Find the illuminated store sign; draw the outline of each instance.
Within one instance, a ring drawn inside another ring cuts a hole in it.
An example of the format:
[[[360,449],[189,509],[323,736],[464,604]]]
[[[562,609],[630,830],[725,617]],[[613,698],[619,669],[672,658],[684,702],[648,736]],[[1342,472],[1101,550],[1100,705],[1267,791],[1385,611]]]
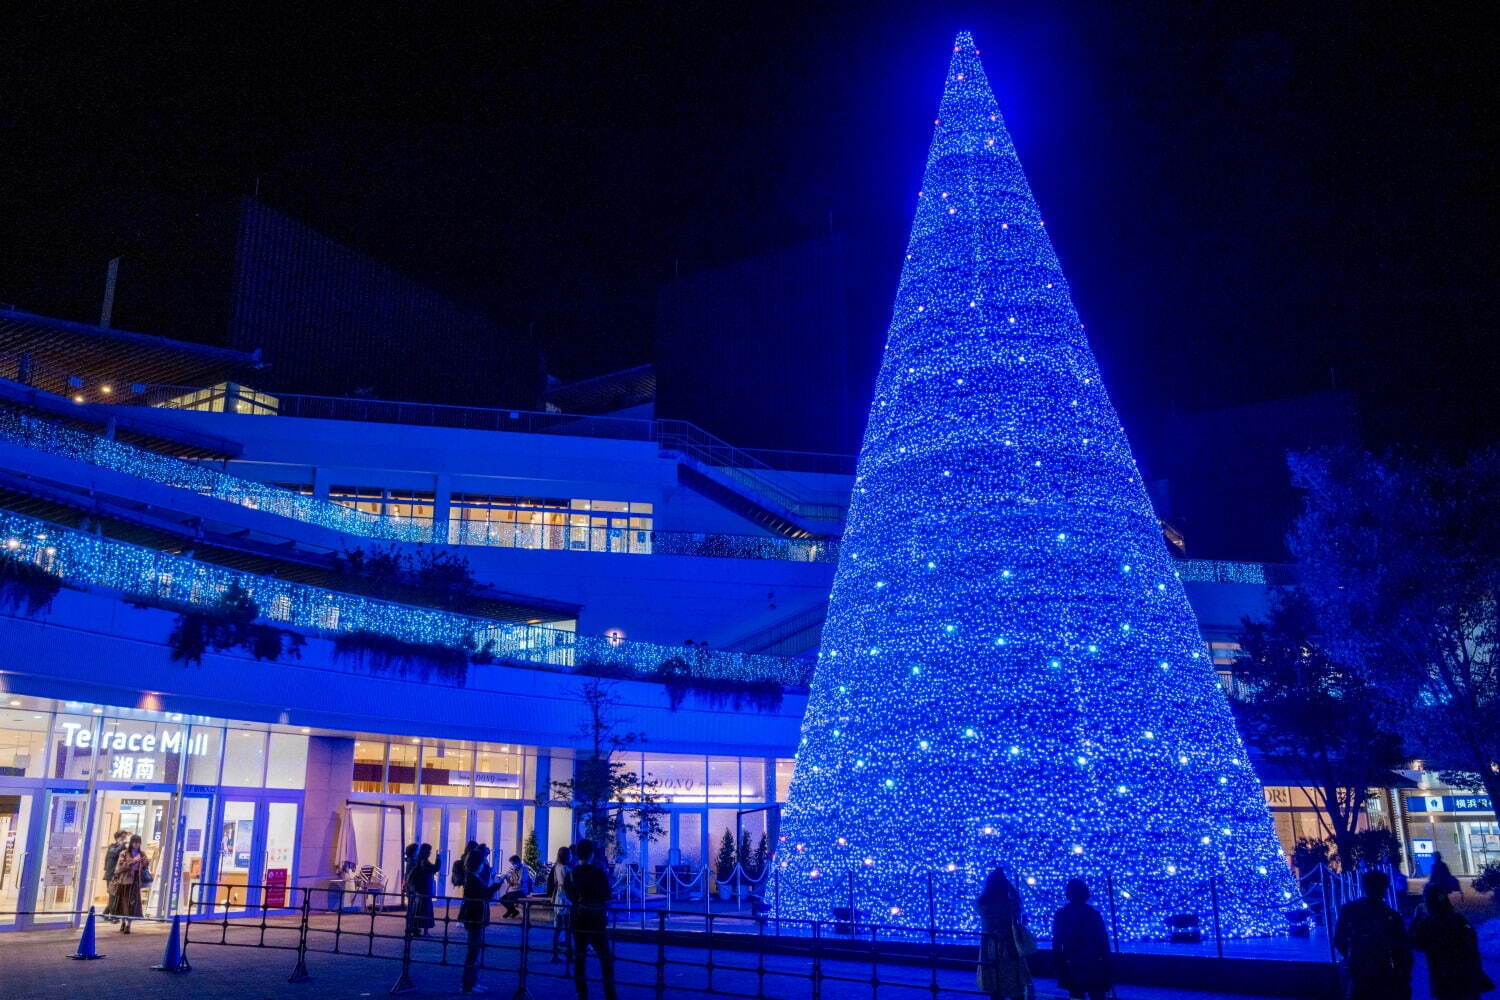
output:
[[[117,731],[100,734],[96,744],[91,728],[75,723],[63,723],[60,728],[64,731],[63,742],[65,747],[110,752],[124,751],[149,754],[174,754],[184,752],[192,756],[206,756],[210,751],[208,733],[198,733],[188,737],[182,729],[161,734]]]

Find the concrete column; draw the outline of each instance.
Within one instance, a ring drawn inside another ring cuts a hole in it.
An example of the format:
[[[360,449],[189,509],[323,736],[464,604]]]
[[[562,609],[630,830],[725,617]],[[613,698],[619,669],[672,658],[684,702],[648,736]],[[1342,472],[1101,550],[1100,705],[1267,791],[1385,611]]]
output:
[[[452,494],[450,477],[444,474],[435,476],[434,491],[433,528],[432,541],[436,543],[447,543],[449,539],[449,524]]]
[[[328,470],[322,467],[314,467],[313,472],[313,495],[317,498],[328,499],[331,484]]]
[[[309,740],[306,778],[297,873],[300,885],[311,886],[330,876],[343,859],[335,856],[339,843],[340,826],[347,821],[345,805],[352,791],[354,756],[353,738],[310,736]]]
[[[525,790],[533,800],[545,802],[551,799],[550,789],[551,757],[549,752],[539,748],[535,761],[535,776],[533,788]],[[539,805],[533,810],[534,816],[533,825],[539,850],[543,857],[544,862],[550,862],[552,855],[549,851],[550,809],[545,805]]]

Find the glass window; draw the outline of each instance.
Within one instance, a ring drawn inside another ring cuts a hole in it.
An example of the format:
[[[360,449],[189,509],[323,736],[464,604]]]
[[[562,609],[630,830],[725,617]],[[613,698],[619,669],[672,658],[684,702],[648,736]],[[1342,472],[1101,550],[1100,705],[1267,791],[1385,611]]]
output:
[[[420,747],[419,743],[390,743],[387,779],[387,792],[399,794],[415,794],[417,790],[416,786]]]
[[[765,779],[767,761],[761,758],[741,758],[740,778],[741,800],[749,802],[764,802],[766,794]]]
[[[223,731],[219,726],[194,725],[189,728],[186,746],[188,765],[188,784],[211,786],[219,784],[219,773]]]
[[[474,792],[475,796],[516,799],[532,797],[527,788],[523,787],[525,770],[520,748],[512,745],[480,743],[477,750],[477,762],[474,773]]]
[[[288,887],[295,884],[295,851],[298,828],[298,804],[289,802],[268,802],[263,872],[260,880],[267,886],[262,903],[269,907],[293,905],[301,899],[294,901]]]
[[[656,782],[656,792],[662,801],[683,802],[705,802],[705,771],[704,758],[696,756],[648,756],[643,764],[646,780]]]
[[[308,737],[304,735],[274,732],[269,736],[269,759],[265,786],[272,788],[301,789],[305,787],[308,749]]]
[[[469,797],[472,793],[474,752],[469,743],[439,742],[424,748],[421,776],[423,794]]]
[[[453,495],[448,541],[455,544],[478,544],[511,547],[616,552],[649,552],[654,504],[632,501],[514,497],[459,493]]]
[[[789,792],[795,761],[790,759],[777,759],[775,763],[776,797],[775,801],[785,803],[789,796]]]
[[[47,713],[14,712],[7,714],[0,730],[0,777],[45,777],[46,749],[50,717]]]
[[[713,802],[738,802],[740,798],[739,758],[727,758],[711,757],[708,764],[708,799]]]
[[[352,787],[355,792],[378,793],[384,791],[386,745],[384,741],[362,739],[355,741],[354,750],[353,780]]]
[[[226,733],[224,760],[220,784],[227,786],[258,787],[263,786],[266,758],[266,733],[248,730],[230,729]]]

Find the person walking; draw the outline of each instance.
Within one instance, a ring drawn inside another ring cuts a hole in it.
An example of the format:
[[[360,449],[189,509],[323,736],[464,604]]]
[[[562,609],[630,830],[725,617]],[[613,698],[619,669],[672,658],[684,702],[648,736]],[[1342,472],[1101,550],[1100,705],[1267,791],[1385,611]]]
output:
[[[546,892],[552,904],[553,920],[552,961],[559,961],[559,941],[563,944],[564,954],[562,961],[571,963],[571,937],[568,931],[570,914],[565,885],[570,873],[572,862],[572,853],[569,845],[558,848],[555,861],[548,873],[546,884]]]
[[[974,905],[982,920],[982,936],[977,974],[978,989],[994,1000],[1024,1000],[1031,984],[1031,977],[1022,951],[1021,934],[1030,940],[1030,934],[1024,930],[1024,915],[1019,894],[999,867],[990,872],[983,890]]]
[[[1339,910],[1334,938],[1335,947],[1344,960],[1342,968],[1346,1000],[1410,1000],[1412,956],[1405,928],[1399,915],[1385,903],[1384,898],[1390,884],[1388,876],[1381,870],[1367,870],[1361,874],[1360,881],[1364,897],[1343,905]]]
[[[1436,887],[1446,894],[1457,891],[1462,895],[1462,887],[1458,880],[1452,873],[1440,852],[1434,852],[1427,886]]]
[[[571,904],[571,921],[575,990],[579,1000],[588,1000],[586,964],[587,951],[592,948],[599,960],[605,1000],[616,1000],[613,957],[609,946],[607,909],[611,896],[609,877],[595,862],[595,846],[590,839],[582,839],[573,847],[576,863],[565,883],[565,892]]]
[[[433,902],[436,891],[436,875],[442,869],[440,856],[435,860],[432,855],[432,845],[423,843],[416,851],[410,865],[405,885],[408,904],[408,934],[415,936],[424,936],[435,926]]]
[[[493,881],[491,867],[488,862],[489,848],[481,844],[473,844],[463,860],[463,898],[458,915],[465,928],[467,940],[460,991],[465,994],[481,994],[488,992],[477,982],[479,962],[485,943],[485,929],[489,922],[489,906],[501,884]]]
[[[129,832],[121,828],[115,832],[111,845],[106,849],[104,861],[103,876],[104,884],[108,898],[102,915],[111,922],[115,922],[117,918],[113,915],[113,894],[111,890],[111,884],[120,854],[125,850],[129,836]]]
[[[1483,971],[1476,932],[1467,919],[1454,908],[1447,891],[1440,885],[1429,883],[1423,893],[1423,901],[1408,930],[1412,946],[1426,955],[1431,997],[1435,1000],[1477,1000],[1484,993],[1494,989],[1496,984]]]
[[[118,856],[110,882],[110,910],[119,917],[121,933],[130,933],[130,918],[142,916],[142,904],[141,893],[143,885],[149,884],[150,875],[146,857],[142,850],[142,838],[137,834],[129,838],[127,846]]]
[[[501,916],[506,919],[515,919],[519,914],[517,903],[532,893],[533,885],[533,877],[530,870],[518,855],[514,855],[509,858],[509,866],[503,879],[507,888],[498,901],[507,908]]]
[[[1098,910],[1089,904],[1090,890],[1084,880],[1075,878],[1066,883],[1065,895],[1069,902],[1055,913],[1052,926],[1052,951],[1059,988],[1066,990],[1071,998],[1086,998],[1090,1000],[1104,1000],[1111,987],[1110,945],[1105,923]]]

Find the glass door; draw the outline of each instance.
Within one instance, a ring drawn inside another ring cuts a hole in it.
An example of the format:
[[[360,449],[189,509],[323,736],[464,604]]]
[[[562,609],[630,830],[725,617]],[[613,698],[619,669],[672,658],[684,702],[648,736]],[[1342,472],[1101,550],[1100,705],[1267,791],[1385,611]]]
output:
[[[256,802],[252,800],[231,799],[224,802],[221,815],[214,895],[214,905],[242,910],[251,903],[251,876],[254,867]]]
[[[258,880],[265,887],[262,905],[268,909],[279,909],[290,905],[292,880],[298,843],[299,805],[293,802],[271,801],[266,803],[262,855],[256,864],[261,874]]]
[[[16,925],[19,921],[21,879],[25,866],[33,795],[29,793],[0,792],[0,927]]]
[[[87,793],[74,791],[48,791],[47,796],[47,815],[42,864],[36,867],[37,882],[34,906],[37,922],[44,922],[47,914],[56,914],[59,920],[71,919],[73,912],[79,909],[77,894],[82,870],[88,799]]]
[[[172,892],[168,913],[194,913],[193,902],[212,898],[198,888],[209,878],[208,864],[212,859],[209,851],[210,821],[212,814],[212,795],[186,795],[183,801],[177,836],[173,875],[169,887],[163,891]]]

